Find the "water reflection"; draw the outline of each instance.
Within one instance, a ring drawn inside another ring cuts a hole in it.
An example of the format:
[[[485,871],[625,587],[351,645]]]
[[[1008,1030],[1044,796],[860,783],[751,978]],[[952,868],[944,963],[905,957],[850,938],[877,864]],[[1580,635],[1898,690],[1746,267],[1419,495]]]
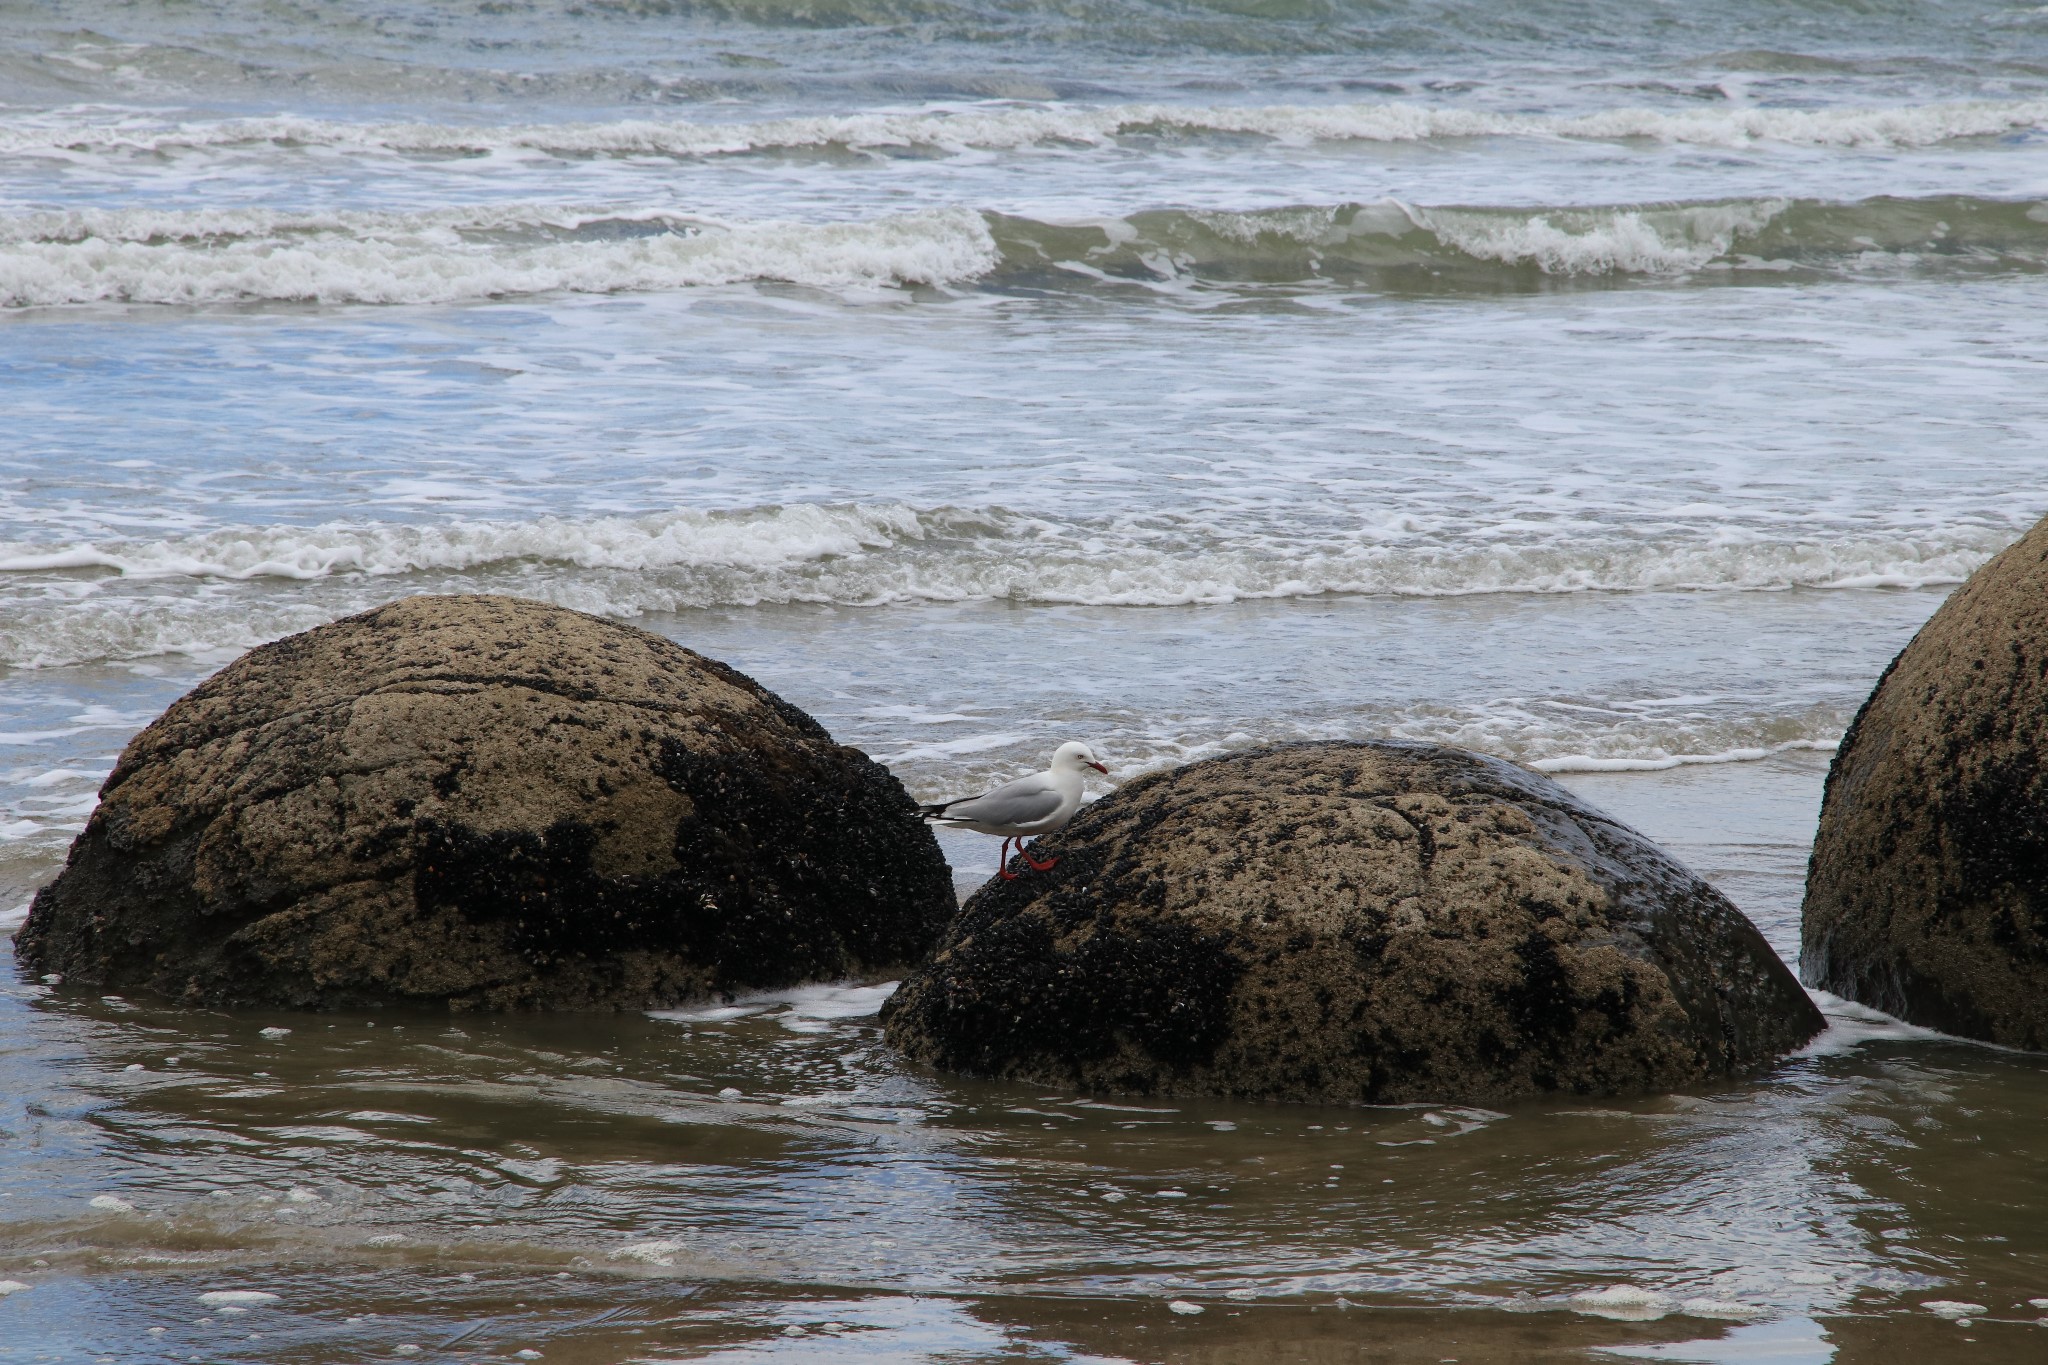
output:
[[[652,1017],[251,1016],[185,1012],[10,980],[4,995],[0,1275],[30,1286],[0,1302],[0,1314],[88,1350],[136,1351],[158,1325],[164,1357],[226,1352],[230,1322],[253,1357],[324,1359],[380,1344],[490,1356],[521,1335],[549,1337],[549,1360],[631,1349],[774,1359],[1091,1354],[1152,1359],[1170,1338],[1190,1359],[1248,1359],[1252,1340],[1297,1340],[1305,1358],[1457,1329],[1485,1352],[1655,1347],[1662,1359],[1815,1358],[1788,1324],[1817,1319],[1837,1342],[1868,1315],[1946,1340],[2032,1321],[2026,1298],[2048,1293],[2047,1176],[2028,1148],[2048,1116],[2040,1059],[1895,1035],[1851,1010],[1823,1043],[1756,1084],[1639,1100],[1364,1109],[1099,1099],[911,1074],[882,1047],[872,1012],[883,988],[819,989]],[[279,1302],[230,1313],[195,1298],[225,1288],[279,1293]],[[1998,1323],[1938,1318],[1921,1301],[1979,1302]],[[449,1347],[435,1345],[471,1319],[495,1324]],[[1751,1355],[1687,1355],[1703,1340]]]
[[[1830,1032],[1759,1081],[1644,1099],[1359,1109],[1088,1097],[915,1073],[882,1047],[874,1015],[887,983],[823,987],[643,1016],[256,1015],[177,1010],[27,981],[0,960],[0,1291],[0,1361],[86,1352],[137,1360],[351,1361],[413,1345],[433,1358],[585,1360],[1144,1360],[1569,1359],[1756,1360],[2037,1359],[2048,1340],[2048,1171],[2037,1158],[2048,1109],[2044,1058],[1954,1042],[1829,999]],[[1573,783],[1717,875],[1752,879],[1743,896],[1783,952],[1796,923],[1795,809],[1809,810],[1821,764],[1802,757],[1644,779],[1590,775]],[[218,1292],[277,1295],[276,1300],[201,1300]]]

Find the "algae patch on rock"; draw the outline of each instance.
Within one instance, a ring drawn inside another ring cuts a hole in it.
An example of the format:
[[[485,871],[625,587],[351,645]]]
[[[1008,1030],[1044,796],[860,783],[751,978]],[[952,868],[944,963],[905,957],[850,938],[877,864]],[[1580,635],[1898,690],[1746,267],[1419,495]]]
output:
[[[1946,601],[1888,668],[1844,737],[1830,771],[1809,870],[1802,925],[1802,971],[1811,983],[1920,1025],[2025,1049],[2048,1049],[2048,520],[1980,569]]]
[[[1217,1095],[1325,1102],[1495,1101],[1541,1093],[1646,1093],[1756,1070],[1813,1036],[1824,1022],[1786,967],[1731,902],[1644,839],[1545,778],[1496,759],[1432,745],[1326,743],[1257,749],[1142,778],[1090,807],[1039,848],[1060,858],[1054,871],[989,883],[966,904],[935,957],[911,976],[883,1010],[889,1039],[913,1059],[942,1069],[1107,1092]]]
[[[16,941],[22,963],[81,985],[158,992],[198,1004],[320,1007],[443,1002],[458,1008],[623,1008],[671,1004],[724,991],[902,969],[925,955],[955,908],[947,867],[908,795],[888,772],[746,677],[660,637],[581,613],[501,596],[409,598],[254,650],[179,700],[126,747],[60,877],[40,892]]]

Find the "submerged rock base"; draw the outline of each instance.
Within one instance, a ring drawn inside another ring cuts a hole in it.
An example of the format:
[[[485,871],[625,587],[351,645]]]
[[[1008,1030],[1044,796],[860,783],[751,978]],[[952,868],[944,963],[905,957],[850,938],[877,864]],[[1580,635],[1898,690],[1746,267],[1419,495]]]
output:
[[[1647,1093],[1762,1068],[1815,1034],[1824,1022],[1789,971],[1732,903],[1648,842],[1545,778],[1498,760],[1435,745],[1334,743],[1280,746],[1216,759],[1128,783],[1038,848],[1060,858],[1054,871],[991,882],[968,902],[934,958],[912,975],[884,1009],[889,1040],[914,1059],[942,1069],[1106,1092],[1217,1095],[1326,1102],[1493,1101],[1546,1093]]]

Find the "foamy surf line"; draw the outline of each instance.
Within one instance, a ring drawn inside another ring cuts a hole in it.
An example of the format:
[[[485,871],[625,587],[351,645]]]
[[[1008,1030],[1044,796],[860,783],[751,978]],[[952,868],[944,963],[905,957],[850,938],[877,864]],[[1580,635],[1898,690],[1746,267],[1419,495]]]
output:
[[[1961,1046],[2028,1055],[1987,1040],[1974,1039],[1904,1022],[1877,1009],[1810,986],[1805,991],[1826,1018],[1828,1027],[1791,1056],[1798,1058],[1819,1058],[1847,1053],[1871,1042],[1930,1043]]]
[[[464,238],[461,231],[486,232],[511,226],[499,216],[345,214],[300,221],[258,209],[245,215],[202,211],[181,224],[174,216],[146,210],[132,226],[123,215],[35,215],[32,222],[0,222],[0,306],[27,307],[98,303],[201,304],[260,300],[382,304],[435,303],[551,293],[651,292],[772,281],[830,290],[863,290],[970,280],[991,272],[1001,259],[982,214],[941,208],[852,223],[670,223],[628,240],[490,242]],[[521,221],[538,236],[557,223],[543,215]],[[45,217],[54,225],[36,235]]]
[[[859,293],[910,286],[1167,287],[1323,282],[1374,288],[1431,279],[1437,287],[1525,287],[1533,276],[1596,280],[1609,277],[1736,278],[1735,272],[1805,270],[1868,278],[1871,271],[2037,271],[2048,265],[2048,203],[1940,196],[1841,203],[1777,198],[1629,205],[1496,207],[1420,206],[1392,200],[1237,211],[1150,209],[1115,218],[1045,221],[956,206],[844,222],[718,221],[663,207],[511,204],[411,211],[292,212],[267,208],[41,211],[0,217],[0,307],[52,307],[108,302],[194,305],[264,301],[375,304],[439,303],[552,293],[656,292],[771,281]]]
[[[710,593],[692,606],[816,600],[851,605],[995,598],[1079,605],[1168,606],[1331,594],[1440,596],[1663,590],[1916,587],[1961,582],[2011,538],[1998,527],[1946,535],[1816,533],[1815,538],[1650,543],[1582,534],[1516,545],[1493,543],[1475,526],[1472,543],[1389,537],[1363,525],[1354,535],[1314,535],[1191,513],[1177,520],[1170,537],[1122,532],[1113,520],[1081,518],[1065,524],[1000,507],[919,507],[896,502],[775,505],[719,511],[680,510],[634,517],[237,527],[194,536],[56,544],[0,544],[0,575],[101,572],[114,581],[320,579],[515,570],[541,564],[651,576],[681,572],[666,588]]]
[[[1758,107],[1675,111],[1634,106],[1568,116],[1522,115],[1408,103],[1251,106],[1188,106],[1153,103],[1092,106],[1058,103],[1004,102],[912,111],[880,111],[731,123],[634,119],[599,122],[497,126],[430,123],[367,123],[282,117],[168,123],[143,116],[47,115],[0,125],[0,155],[146,154],[241,147],[336,148],[393,154],[503,154],[699,157],[837,147],[858,151],[898,148],[1014,150],[1044,145],[1104,145],[1126,136],[1252,135],[1292,144],[1338,141],[1401,142],[1488,137],[1522,137],[1736,146],[1764,143],[1841,148],[1911,148],[2048,126],[2048,100],[1958,102],[1821,110]]]
[[[1536,759],[1528,763],[1529,767],[1548,773],[1592,773],[1669,771],[1680,767],[1761,761],[1785,753],[1799,751],[1833,752],[1840,742],[1836,739],[1800,739],[1763,746],[1733,748],[1706,754],[1672,754],[1657,752],[1639,756],[1600,756],[1573,754]]]
[[[1056,524],[1002,509],[802,504],[718,513],[690,511],[644,517],[247,528],[167,540],[0,547],[0,667],[33,668],[235,650],[415,592],[506,592],[627,620],[646,613],[813,604],[848,608],[999,602],[1106,608],[1159,608],[1329,596],[1443,597],[1695,591],[1904,588],[1961,582],[2011,537],[1988,531],[1962,543],[1898,537],[1692,545],[1562,543],[1515,546],[1377,542],[1362,530],[1356,543],[1185,520],[1163,549],[1154,537],[1134,538],[1103,522]]]

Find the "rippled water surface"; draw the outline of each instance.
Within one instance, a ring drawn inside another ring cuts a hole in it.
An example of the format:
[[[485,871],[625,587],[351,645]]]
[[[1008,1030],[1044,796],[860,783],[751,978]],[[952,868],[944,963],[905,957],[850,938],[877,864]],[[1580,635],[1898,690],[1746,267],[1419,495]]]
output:
[[[180,693],[248,647],[411,592],[511,592],[627,619],[741,667],[935,799],[1024,771],[1076,736],[1131,774],[1273,739],[1398,736],[1454,742],[1538,766],[1666,844],[1728,892],[1788,957],[1827,755],[1875,677],[1954,585],[2048,510],[2048,12],[2014,3],[1149,3],[1145,0],[329,4],[0,0],[0,925],[58,868],[120,746]],[[252,1016],[176,1010],[39,983],[0,963],[0,1361],[1588,1361],[2036,1361],[2048,1357],[2048,1084],[2041,1059],[1936,1038],[1829,999],[1830,1032],[1764,1077],[1646,1099],[1344,1110],[1058,1095],[910,1071],[879,1044],[880,982],[844,983],[649,1017]],[[963,894],[992,869],[991,839],[945,836]]]
[[[2038,1060],[1941,1040],[1836,1003],[1830,1032],[1758,1083],[1641,1100],[1359,1109],[1083,1097],[919,1075],[883,1049],[872,1013],[888,986],[845,985],[615,1019],[201,1014],[23,984],[6,991],[6,1273],[35,1283],[5,1307],[40,1345],[14,1358],[358,1359],[416,1345],[443,1358],[488,1359],[538,1349],[549,1359],[1247,1359],[1279,1348],[1306,1359],[1461,1359],[1576,1359],[1599,1347],[1671,1359],[1879,1359],[1903,1341],[1940,1358],[2031,1359],[2048,1273],[2037,1213],[2048,1193],[2033,1136],[2048,1115]],[[1794,757],[1659,776],[1577,776],[1581,793],[1632,815],[1746,903],[1787,951],[1820,761]],[[1926,1302],[1981,1303],[1966,1327],[1925,1308]],[[249,1304],[204,1295],[276,1294]]]

